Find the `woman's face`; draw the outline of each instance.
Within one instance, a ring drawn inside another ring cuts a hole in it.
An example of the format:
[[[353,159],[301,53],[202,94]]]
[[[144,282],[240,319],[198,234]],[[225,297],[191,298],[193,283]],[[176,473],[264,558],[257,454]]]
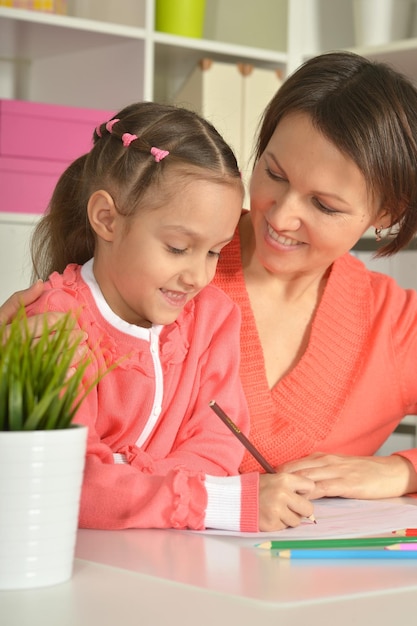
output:
[[[378,210],[378,204],[368,193],[364,177],[354,162],[340,151],[313,126],[308,115],[302,112],[285,116],[278,125],[256,166],[252,176],[250,188],[251,200],[251,218],[255,234],[257,258],[266,269],[275,274],[297,274],[324,272],[334,260],[350,250],[367,229],[374,223]]]

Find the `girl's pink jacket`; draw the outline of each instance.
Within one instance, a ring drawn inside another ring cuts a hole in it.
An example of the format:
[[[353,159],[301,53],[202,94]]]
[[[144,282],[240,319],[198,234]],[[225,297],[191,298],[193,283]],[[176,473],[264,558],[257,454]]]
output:
[[[75,421],[89,426],[88,445],[79,524],[83,527],[108,529],[152,527],[204,529],[208,503],[205,475],[224,477],[237,474],[244,452],[242,445],[209,408],[209,401],[214,398],[246,434],[249,426],[248,410],[239,379],[239,339],[240,317],[238,308],[223,292],[212,286],[207,287],[185,307],[175,323],[162,327],[142,328],[125,323],[108,308],[95,283],[95,296],[82,277],[87,266],[69,265],[62,275],[53,273],[40,299],[28,308],[29,315],[46,311],[73,311],[77,313],[79,326],[87,333],[91,360],[86,379],[92,379],[109,365],[120,361],[118,366],[104,377],[83,403]],[[238,478],[238,501],[230,504],[242,530],[257,530],[257,475]],[[217,514],[210,511],[210,520]]]

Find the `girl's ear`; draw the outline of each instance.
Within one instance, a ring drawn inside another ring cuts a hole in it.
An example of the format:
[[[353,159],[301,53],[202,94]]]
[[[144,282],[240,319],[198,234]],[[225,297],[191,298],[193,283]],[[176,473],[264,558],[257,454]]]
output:
[[[103,190],[96,190],[90,197],[87,207],[87,212],[90,224],[97,236],[105,241],[109,242],[113,241],[115,234],[115,223],[118,213],[115,207],[113,199],[109,193]]]

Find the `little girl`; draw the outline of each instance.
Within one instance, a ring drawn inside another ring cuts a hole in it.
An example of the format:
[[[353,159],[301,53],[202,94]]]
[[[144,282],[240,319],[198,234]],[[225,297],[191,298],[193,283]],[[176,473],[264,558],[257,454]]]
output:
[[[39,300],[27,308],[30,315],[50,311],[75,311],[80,326],[87,334],[91,361],[86,378],[93,379],[111,364],[119,363],[85,399],[75,421],[88,425],[89,431],[80,520],[81,527],[108,529],[151,527],[202,529],[206,526],[257,531],[257,474],[225,478],[238,472],[244,448],[208,407],[214,397],[245,432],[250,421],[238,374],[240,317],[237,306],[218,289],[207,284],[213,279],[221,250],[232,238],[242,209],[243,187],[233,152],[210,124],[189,110],[149,102],[130,105],[95,130],[93,149],[70,165],[58,182],[47,213],[38,224],[31,246],[36,275],[49,280]]]

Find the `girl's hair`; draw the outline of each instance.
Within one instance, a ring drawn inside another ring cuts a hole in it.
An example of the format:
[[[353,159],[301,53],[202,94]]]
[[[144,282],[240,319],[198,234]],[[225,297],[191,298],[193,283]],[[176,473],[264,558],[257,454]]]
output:
[[[268,105],[263,115],[255,148],[255,163],[259,160],[280,120],[288,114],[299,112],[308,114],[316,128],[342,152],[354,161],[364,176],[369,191],[375,199],[381,199],[381,207],[391,215],[391,231],[389,241],[377,251],[377,256],[387,256],[399,251],[409,243],[417,231],[417,90],[408,79],[385,64],[373,62],[353,53],[343,52],[332,52],[317,56],[307,61],[287,79]]]
[[[31,247],[34,276],[45,279],[54,271],[62,272],[68,263],[83,264],[94,255],[95,243],[95,234],[88,221],[87,206],[91,194],[100,189],[107,191],[112,197],[118,212],[128,218],[132,217],[140,206],[158,207],[162,201],[158,189],[166,201],[167,188],[163,185],[167,172],[174,171],[174,182],[195,178],[217,183],[237,185],[244,195],[241,178],[234,153],[214,127],[194,112],[179,107],[148,102],[142,102],[128,106],[115,115],[112,122],[104,122],[94,130],[92,151],[76,159],[64,172],[57,183],[46,213],[37,225],[32,238]],[[176,193],[171,182],[170,193]]]

